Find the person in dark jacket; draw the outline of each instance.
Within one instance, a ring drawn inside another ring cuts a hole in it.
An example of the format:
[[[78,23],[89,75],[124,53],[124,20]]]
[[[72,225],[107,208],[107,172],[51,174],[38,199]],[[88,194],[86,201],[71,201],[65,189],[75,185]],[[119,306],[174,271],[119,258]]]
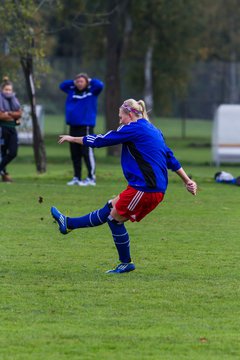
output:
[[[125,273],[135,270],[135,265],[131,262],[129,236],[124,224],[127,220],[139,222],[159,204],[163,200],[168,184],[168,169],[170,169],[178,174],[185,184],[187,190],[194,195],[196,195],[197,189],[197,184],[192,180],[187,175],[179,162],[175,157],[171,149],[166,146],[163,136],[161,131],[154,126],[148,119],[145,104],[142,100],[138,101],[130,99],[124,102],[119,110],[120,126],[116,131],[110,131],[105,134],[95,135],[89,135],[82,137],[72,137],[68,135],[60,135],[59,144],[66,142],[84,144],[90,147],[101,147],[122,144],[122,153],[121,162],[124,175],[128,183],[127,188],[121,192],[118,196],[113,199],[108,201],[103,208],[94,211],[87,215],[75,218],[67,217],[58,211],[56,207],[51,207],[51,213],[53,217],[57,222],[59,226],[59,231],[63,234],[67,234],[74,229],[97,226],[107,223],[111,231],[118,252],[120,263],[115,269],[107,271],[110,273]]]
[[[70,127],[70,135],[75,137],[84,136],[89,134],[93,134],[94,128],[96,124],[97,108],[97,103],[98,97],[103,88],[103,84],[100,80],[88,77],[86,73],[81,73],[76,76],[74,80],[66,80],[60,84],[60,89],[66,93],[67,93],[65,112],[66,122]],[[88,147],[83,144],[70,143],[70,150],[74,173],[73,179],[66,184],[71,185],[77,185],[81,186],[96,185],[95,164],[95,159],[93,149]],[[82,180],[82,160],[83,158],[87,168],[88,175],[86,179]]]
[[[20,124],[20,120],[22,112],[20,106],[20,104],[13,91],[13,85],[6,76],[1,84],[0,99],[0,172],[3,182],[12,182],[12,179],[7,171],[7,165],[17,156],[18,144],[18,139],[17,135],[16,126]]]

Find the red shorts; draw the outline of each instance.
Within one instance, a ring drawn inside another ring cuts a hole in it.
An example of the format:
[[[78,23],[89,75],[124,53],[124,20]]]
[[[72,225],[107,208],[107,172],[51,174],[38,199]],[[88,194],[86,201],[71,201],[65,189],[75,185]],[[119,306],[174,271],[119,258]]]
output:
[[[119,199],[115,205],[116,211],[117,209],[118,214],[128,219],[133,222],[135,221],[139,222],[150,212],[163,200],[164,194],[160,192],[152,192],[154,193],[139,191],[128,185],[127,189],[120,193]]]

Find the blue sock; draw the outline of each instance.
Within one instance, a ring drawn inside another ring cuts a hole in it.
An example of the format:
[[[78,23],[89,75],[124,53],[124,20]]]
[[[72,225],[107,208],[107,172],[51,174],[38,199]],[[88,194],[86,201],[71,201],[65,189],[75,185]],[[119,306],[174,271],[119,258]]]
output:
[[[111,203],[108,203],[102,208],[94,211],[88,214],[81,217],[73,218],[67,217],[67,228],[72,230],[78,228],[93,227],[101,225],[107,222],[108,217],[111,211]]]
[[[113,239],[119,255],[119,260],[123,263],[127,263],[131,262],[130,251],[130,243],[129,236],[124,224],[118,222],[110,217],[109,217],[107,221],[112,233]]]

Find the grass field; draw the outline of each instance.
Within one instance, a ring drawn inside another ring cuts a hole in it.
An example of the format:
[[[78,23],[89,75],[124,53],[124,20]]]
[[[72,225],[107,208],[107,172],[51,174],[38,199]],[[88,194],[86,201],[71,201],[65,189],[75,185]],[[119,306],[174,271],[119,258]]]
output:
[[[240,275],[239,228],[239,187],[216,184],[212,178],[217,169],[211,165],[211,123],[204,121],[187,122],[186,139],[180,139],[180,121],[163,119],[158,121],[164,132],[168,143],[187,170],[199,184],[199,194],[196,198],[187,193],[176,174],[169,173],[169,188],[163,203],[139,224],[127,224],[131,240],[132,256],[137,268],[133,273],[115,276],[106,275],[105,271],[114,266],[118,259],[110,233],[106,225],[95,228],[76,231],[66,236],[60,234],[50,215],[50,208],[53,204],[68,215],[77,216],[98,208],[125,187],[118,159],[106,158],[104,149],[96,150],[97,164],[97,186],[84,188],[65,186],[73,174],[67,145],[56,145],[57,134],[64,130],[62,117],[47,117],[45,126],[48,161],[48,172],[42,176],[36,174],[31,147],[20,147],[18,158],[8,167],[15,181],[11,184],[0,183],[1,222],[0,243],[1,264],[0,277],[0,359],[7,360],[93,360],[154,360],[223,360],[240,359],[240,323],[239,285]],[[224,165],[224,170],[239,176],[239,167]]]

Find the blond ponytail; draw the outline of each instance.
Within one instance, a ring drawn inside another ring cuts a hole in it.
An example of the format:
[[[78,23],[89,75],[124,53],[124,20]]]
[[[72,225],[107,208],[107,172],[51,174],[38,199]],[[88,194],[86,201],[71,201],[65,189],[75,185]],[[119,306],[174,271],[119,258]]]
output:
[[[143,100],[139,100],[138,103],[142,110],[143,117],[147,120],[149,121],[149,119],[146,108],[145,102]]]

